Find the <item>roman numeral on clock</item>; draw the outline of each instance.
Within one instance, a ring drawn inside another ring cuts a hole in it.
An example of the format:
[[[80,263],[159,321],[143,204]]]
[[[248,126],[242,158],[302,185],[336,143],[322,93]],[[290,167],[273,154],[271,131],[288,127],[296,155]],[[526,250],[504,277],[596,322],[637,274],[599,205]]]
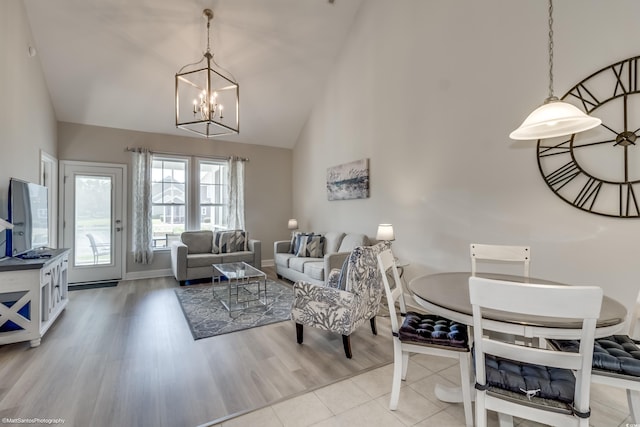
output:
[[[638,80],[638,58],[636,57],[614,65],[611,67],[616,79],[616,84],[613,93],[613,97],[614,97],[629,93],[638,92],[638,86],[637,84]]]
[[[631,183],[623,183],[619,185],[620,212],[620,216],[631,217],[636,217],[640,216],[640,211],[636,197],[634,189]]]
[[[545,176],[547,182],[555,191],[559,190],[581,173],[579,167],[572,161],[568,162],[554,171]]]
[[[603,183],[595,178],[590,177],[587,182],[577,196],[574,201],[574,205],[583,209],[592,210],[595,202],[598,196]],[[589,204],[587,207],[587,202]]]
[[[580,101],[586,113],[590,113],[590,112],[601,104],[600,100],[587,88],[584,84],[580,83],[571,90],[568,95],[572,95]]]

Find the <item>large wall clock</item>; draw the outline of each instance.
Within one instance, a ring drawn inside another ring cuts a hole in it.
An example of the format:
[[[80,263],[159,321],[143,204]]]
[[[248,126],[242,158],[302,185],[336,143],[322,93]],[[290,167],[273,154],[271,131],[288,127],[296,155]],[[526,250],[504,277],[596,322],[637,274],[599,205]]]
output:
[[[589,114],[601,119],[603,124],[591,130],[563,137],[538,140],[537,156],[540,173],[551,190],[564,201],[584,211],[605,216],[625,218],[640,218],[640,145],[639,133],[640,129],[640,89],[638,79],[638,66],[640,55],[615,63],[592,74],[569,90],[561,99],[577,106]]]

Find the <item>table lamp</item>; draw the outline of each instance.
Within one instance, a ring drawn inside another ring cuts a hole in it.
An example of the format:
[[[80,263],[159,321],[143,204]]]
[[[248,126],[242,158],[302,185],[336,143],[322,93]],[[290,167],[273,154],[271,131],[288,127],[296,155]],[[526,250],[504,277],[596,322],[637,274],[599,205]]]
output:
[[[377,231],[376,239],[379,241],[386,241],[390,242],[395,240],[395,237],[393,228],[392,224],[379,224]]]
[[[288,222],[288,229],[290,230],[294,230],[298,229],[298,224],[297,219],[289,219]]]

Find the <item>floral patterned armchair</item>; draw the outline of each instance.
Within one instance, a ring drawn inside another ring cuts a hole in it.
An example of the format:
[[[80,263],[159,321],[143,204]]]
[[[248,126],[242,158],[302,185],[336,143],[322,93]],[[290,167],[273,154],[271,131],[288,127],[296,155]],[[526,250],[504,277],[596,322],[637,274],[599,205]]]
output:
[[[377,255],[389,247],[389,243],[382,242],[372,246],[360,246],[355,248],[349,256],[346,267],[346,278],[342,287],[338,285],[337,280],[329,281],[329,286],[325,286],[299,281],[294,284],[294,299],[291,311],[291,318],[296,323],[297,341],[301,345],[303,341],[303,325],[310,326],[342,334],[345,353],[347,358],[352,358],[350,339],[350,334],[365,321],[370,320],[372,332],[377,335],[375,317],[378,312],[381,299],[384,292],[380,270],[377,264]],[[335,278],[339,275],[335,272],[331,275]]]

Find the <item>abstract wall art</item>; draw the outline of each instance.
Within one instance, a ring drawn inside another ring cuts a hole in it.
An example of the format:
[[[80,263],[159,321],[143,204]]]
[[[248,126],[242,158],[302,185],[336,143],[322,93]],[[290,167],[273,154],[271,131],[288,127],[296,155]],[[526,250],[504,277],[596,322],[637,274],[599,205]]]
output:
[[[369,163],[367,158],[360,160],[331,167],[327,169],[327,190],[328,200],[340,200],[369,198]]]

